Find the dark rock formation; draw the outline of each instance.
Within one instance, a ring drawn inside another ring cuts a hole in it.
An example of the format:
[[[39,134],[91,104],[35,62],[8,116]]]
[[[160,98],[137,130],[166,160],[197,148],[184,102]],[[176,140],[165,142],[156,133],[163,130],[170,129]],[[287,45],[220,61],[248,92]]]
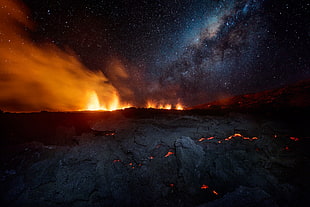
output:
[[[262,112],[264,111],[273,112],[277,111],[282,112],[285,110],[291,110],[295,111],[306,110],[309,112],[310,106],[310,80],[304,80],[297,83],[291,85],[276,89],[264,91],[256,93],[249,94],[236,96],[216,101],[213,102],[192,107],[192,109],[222,109],[232,111],[250,111],[252,112],[257,111]]]
[[[63,122],[65,127],[60,128],[52,122],[50,127],[43,125],[49,132],[59,129],[45,140],[42,136],[38,142],[16,143],[4,145],[1,154],[0,185],[2,206],[169,206],[302,206],[309,206],[309,138],[289,126],[284,122],[255,116],[233,113],[221,116],[198,115],[194,113],[167,112],[151,113],[151,116],[135,116],[135,110],[129,112],[112,112],[108,115],[97,115],[93,113],[80,115],[74,114],[74,119],[69,119],[70,115],[59,114],[62,118],[66,118],[67,122]],[[66,140],[53,142],[53,136]],[[57,114],[52,114],[54,120],[60,120]],[[2,137],[9,139],[11,134],[3,134],[9,137]],[[43,116],[50,116],[49,112]],[[37,120],[33,117],[29,120]]]

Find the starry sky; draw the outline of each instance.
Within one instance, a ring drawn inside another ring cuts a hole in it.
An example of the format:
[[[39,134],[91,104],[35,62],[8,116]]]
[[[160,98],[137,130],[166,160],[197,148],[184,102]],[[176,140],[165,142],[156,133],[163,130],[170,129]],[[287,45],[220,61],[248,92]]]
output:
[[[190,106],[234,95],[249,93],[279,87],[300,80],[310,78],[310,23],[309,19],[310,4],[305,0],[286,0],[282,1],[268,0],[140,0],[29,0],[22,0],[29,9],[29,16],[36,25],[30,32],[32,41],[38,44],[42,42],[56,45],[60,48],[73,50],[84,65],[91,70],[101,70],[119,91],[123,99],[133,102],[137,105],[142,104],[149,96],[158,101],[163,99],[173,102],[180,101],[186,105]],[[111,64],[121,64],[128,77],[124,78],[115,75]],[[130,96],[123,92],[125,86],[133,92]]]

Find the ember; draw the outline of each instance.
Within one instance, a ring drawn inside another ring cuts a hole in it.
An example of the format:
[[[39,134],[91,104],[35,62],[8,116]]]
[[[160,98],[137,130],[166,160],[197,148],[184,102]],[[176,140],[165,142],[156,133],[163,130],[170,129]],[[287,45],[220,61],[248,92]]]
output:
[[[174,154],[175,153],[170,151],[163,157],[167,157]]]
[[[201,186],[201,189],[208,189],[210,187],[204,184]]]
[[[205,137],[201,138],[198,140],[200,142],[206,140],[211,140],[215,138],[216,137],[203,138]]]
[[[244,137],[240,134],[236,133],[237,134],[232,135],[225,139],[225,140],[229,140],[236,137]]]
[[[217,192],[214,190],[211,192],[216,195],[219,195],[218,192]]]
[[[233,135],[232,135],[227,138],[224,139],[227,141],[233,139],[231,138],[235,138],[239,137],[245,140],[249,140],[252,141],[253,140],[257,140],[258,138],[259,137],[255,137],[249,138],[251,137],[245,137],[242,135],[238,133],[237,133]]]

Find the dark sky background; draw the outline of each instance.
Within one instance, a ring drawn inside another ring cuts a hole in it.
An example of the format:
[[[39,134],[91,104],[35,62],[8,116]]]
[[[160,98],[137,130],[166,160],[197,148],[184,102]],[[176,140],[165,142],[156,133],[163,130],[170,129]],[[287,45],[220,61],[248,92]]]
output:
[[[29,8],[36,26],[31,35],[34,42],[50,42],[64,49],[69,48],[74,51],[85,65],[92,70],[102,70],[120,92],[124,99],[130,99],[138,105],[150,97],[156,100],[164,99],[173,102],[180,101],[187,105],[194,105],[233,95],[248,93],[279,87],[300,80],[310,78],[310,22],[309,14],[310,4],[305,0],[290,0],[286,1],[266,0],[156,0],[145,1],[135,0],[130,1],[112,0],[22,0]],[[109,67],[110,62],[116,59],[121,62],[130,78],[122,79],[113,76],[113,67]],[[121,93],[123,87],[127,87],[134,92],[134,97],[127,97]]]

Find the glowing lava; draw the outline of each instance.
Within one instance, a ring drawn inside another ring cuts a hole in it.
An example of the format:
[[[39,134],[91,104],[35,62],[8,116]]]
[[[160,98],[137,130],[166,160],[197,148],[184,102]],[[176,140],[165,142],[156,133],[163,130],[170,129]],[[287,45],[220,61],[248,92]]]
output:
[[[174,154],[175,153],[170,151],[163,157],[169,157],[169,156]]]
[[[110,111],[127,108],[131,107],[129,104],[125,105],[121,105],[120,103],[118,94],[115,92],[111,94],[108,101],[107,101],[103,104],[101,104],[98,96],[96,92],[94,91],[90,91],[88,97],[88,101],[87,105],[86,110],[93,111],[99,111],[101,110],[106,111]],[[84,110],[83,108],[82,110]]]
[[[93,91],[92,91],[89,96],[89,102],[87,106],[87,110],[100,110],[100,105],[99,100],[97,94]]]
[[[210,187],[204,184],[201,186],[201,189],[208,189]]]
[[[177,104],[173,106],[172,104],[166,103],[161,103],[165,101],[155,102],[157,101],[148,100],[146,106],[146,108],[161,109],[171,110],[172,109],[179,110],[183,110],[184,108],[181,103],[177,103]]]
[[[219,193],[214,190],[211,192],[216,195],[219,195]]]

